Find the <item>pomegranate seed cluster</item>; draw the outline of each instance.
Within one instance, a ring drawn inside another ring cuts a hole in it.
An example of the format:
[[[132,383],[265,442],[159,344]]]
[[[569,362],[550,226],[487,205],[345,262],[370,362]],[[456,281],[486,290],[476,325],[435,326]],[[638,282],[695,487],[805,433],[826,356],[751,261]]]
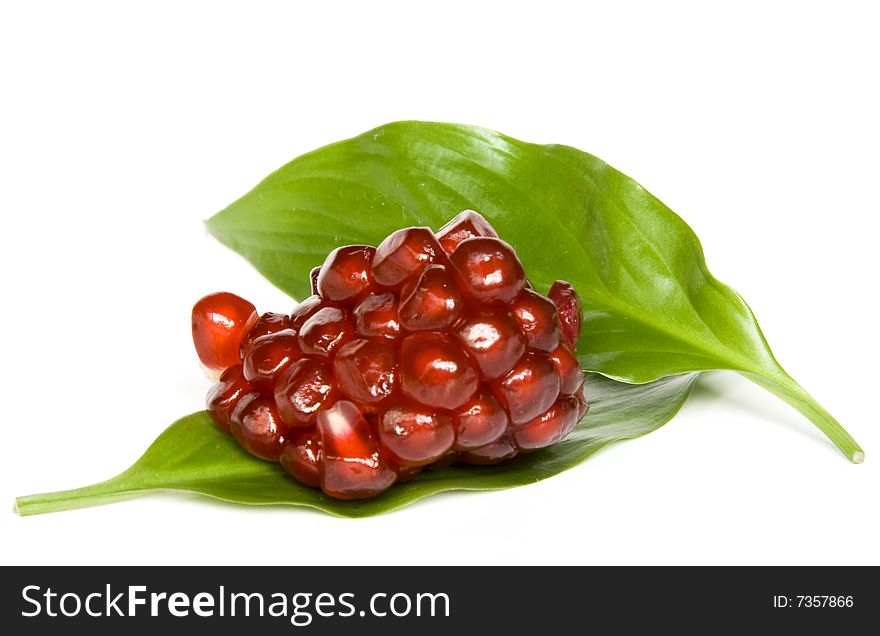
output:
[[[571,284],[557,280],[546,298],[532,289],[515,252],[478,213],[465,210],[436,233],[425,227],[412,227],[392,233],[376,248],[359,244],[335,249],[311,274],[312,294],[290,314],[258,313],[251,303],[230,293],[211,294],[196,303],[192,314],[193,339],[202,364],[220,377],[207,395],[207,408],[218,425],[231,433],[244,449],[261,458],[280,463],[293,478],[339,499],[371,497],[429,467],[458,462],[483,465],[509,461],[524,453],[555,444],[567,435],[588,410],[583,394],[584,375],[573,352],[580,333],[581,310],[578,298]]]

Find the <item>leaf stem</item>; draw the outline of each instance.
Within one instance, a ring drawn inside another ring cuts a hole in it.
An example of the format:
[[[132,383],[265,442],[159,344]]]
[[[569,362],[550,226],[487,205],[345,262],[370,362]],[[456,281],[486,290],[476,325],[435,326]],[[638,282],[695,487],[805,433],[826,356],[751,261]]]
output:
[[[753,373],[741,372],[744,376],[772,393],[796,409],[805,416],[837,446],[852,463],[858,464],[864,461],[864,452],[860,446],[841,424],[792,378],[781,370],[775,379]]]
[[[136,488],[126,489],[124,474],[96,484],[75,489],[36,494],[16,498],[13,511],[21,516],[25,516],[87,507],[109,503],[146,494],[144,490]]]

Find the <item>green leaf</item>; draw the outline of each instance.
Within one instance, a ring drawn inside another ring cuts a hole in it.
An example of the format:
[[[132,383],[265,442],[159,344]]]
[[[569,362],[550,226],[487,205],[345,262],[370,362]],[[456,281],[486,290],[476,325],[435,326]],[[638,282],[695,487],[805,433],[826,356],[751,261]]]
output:
[[[130,469],[110,480],[79,489],[21,497],[16,500],[16,509],[22,516],[91,506],[158,491],[175,490],[197,493],[225,501],[256,505],[292,505],[309,507],[340,516],[361,517],[387,512],[440,492],[455,490],[497,490],[534,483],[573,467],[601,448],[616,441],[634,438],[655,430],[672,418],[686,400],[697,378],[697,374],[683,374],[640,385],[623,384],[600,376],[589,376],[585,394],[591,405],[589,414],[563,442],[505,465],[488,467],[454,466],[435,471],[426,470],[409,482],[395,486],[375,498],[358,501],[339,501],[300,484],[287,476],[279,465],[258,459],[245,452],[231,436],[218,428],[206,412],[198,412],[178,420],[162,433],[146,452]]]
[[[636,182],[591,155],[567,146],[528,144],[486,129],[460,125],[399,121],[299,157],[266,178],[256,188],[206,222],[213,235],[253,263],[269,280],[298,299],[309,294],[308,272],[335,246],[356,243],[377,244],[389,233],[404,226],[425,225],[435,229],[464,208],[476,209],[489,219],[503,238],[515,246],[534,285],[544,291],[558,277],[573,282],[584,303],[584,328],[579,350],[583,367],[621,381],[639,383],[681,373],[713,369],[735,369],[801,411],[855,463],[863,460],[863,451],[841,425],[783,370],[775,359],[749,307],[735,291],[715,279],[708,271],[699,240],[685,222]]]

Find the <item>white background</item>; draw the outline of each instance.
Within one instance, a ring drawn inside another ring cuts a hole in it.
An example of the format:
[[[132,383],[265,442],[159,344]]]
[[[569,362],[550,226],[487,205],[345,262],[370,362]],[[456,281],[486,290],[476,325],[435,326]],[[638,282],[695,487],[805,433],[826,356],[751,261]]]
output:
[[[150,2],[4,3],[0,18],[0,186],[3,360],[0,459],[0,501],[8,512],[15,496],[88,484],[121,472],[173,419],[200,408],[207,387],[190,344],[189,309],[205,293],[225,288],[246,295],[262,309],[289,310],[292,304],[239,257],[211,240],[200,223],[287,160],[316,147],[400,118],[452,121],[488,126],[529,141],[566,143],[592,152],[637,179],[686,219],[702,239],[711,269],[748,299],[784,366],[846,425],[867,451],[864,465],[851,465],[800,415],[739,376],[709,373],[678,417],[655,434],[610,448],[569,472],[532,486],[497,493],[444,495],[376,519],[343,520],[304,510],[236,507],[186,495],[158,495],[91,509],[24,518],[0,513],[0,563],[729,563],[880,563],[878,388],[878,176],[880,169],[877,18],[869,3],[737,2],[722,10],[714,3],[385,3]]]

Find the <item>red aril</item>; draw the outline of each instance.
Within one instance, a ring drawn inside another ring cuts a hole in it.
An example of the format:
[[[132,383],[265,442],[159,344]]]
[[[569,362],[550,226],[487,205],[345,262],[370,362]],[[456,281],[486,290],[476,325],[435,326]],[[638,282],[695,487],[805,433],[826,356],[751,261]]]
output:
[[[505,405],[513,424],[522,424],[545,412],[558,397],[560,382],[554,365],[551,359],[544,354],[526,353],[516,364],[508,374],[492,383],[494,392],[504,406]]]
[[[232,413],[242,396],[252,391],[253,387],[244,377],[242,371],[242,365],[239,364],[226,369],[208,393],[206,401],[206,408],[216,423],[226,431],[230,431]]]
[[[494,441],[506,431],[509,424],[509,419],[507,413],[489,390],[481,388],[474,397],[457,409],[455,418],[456,438],[454,450],[473,450]]]
[[[469,313],[455,328],[455,334],[466,353],[475,361],[483,378],[489,380],[497,378],[507,373],[524,353],[526,348],[525,339],[511,315],[505,309],[493,307],[484,307]]]
[[[566,395],[572,395],[576,393],[584,383],[585,377],[579,363],[571,349],[566,344],[561,344],[550,356],[555,366],[560,379],[560,393]]]
[[[550,353],[556,349],[560,340],[559,325],[556,307],[549,299],[530,289],[525,289],[513,303],[511,311],[525,337],[528,348],[534,351],[545,353]]]
[[[247,451],[260,458],[275,462],[279,460],[283,448],[286,442],[285,433],[287,428],[281,421],[271,396],[256,391],[243,395],[232,414],[231,422],[231,432],[236,439]]]
[[[466,209],[438,230],[436,237],[446,253],[451,254],[460,243],[466,239],[478,237],[488,237],[499,238],[493,227],[479,213]]]
[[[231,293],[219,292],[202,297],[194,306],[192,312],[192,337],[198,356],[205,367],[213,371],[222,371],[241,362],[240,349],[242,340],[247,333],[258,319],[255,307],[249,302]]]
[[[291,327],[291,321],[289,316],[285,314],[268,312],[261,315],[254,325],[242,340],[240,347],[240,352],[243,359],[252,343],[257,339],[261,337],[282,331]]]
[[[396,340],[400,334],[400,327],[397,298],[392,292],[381,292],[368,295],[354,307],[353,313],[355,324],[356,335],[368,337],[379,337],[389,340]]]
[[[363,339],[357,339],[349,342],[339,349],[333,361],[334,374],[339,388],[352,400],[368,407],[376,407],[392,397],[396,387],[396,358],[394,349],[385,343]]]
[[[320,472],[322,456],[320,439],[316,429],[310,429],[293,435],[292,439],[284,448],[280,456],[280,462],[283,468],[293,477],[302,484],[315,488],[320,487]]]
[[[378,443],[371,433],[367,423],[357,406],[349,401],[339,401],[334,406],[318,415],[317,428],[320,437],[322,454],[321,489],[329,495],[341,499],[358,499],[373,496],[383,491],[393,484],[396,478],[395,472],[384,460]]]
[[[375,281],[381,285],[389,287],[398,286],[406,280],[418,275],[426,265],[443,259],[444,254],[442,248],[428,227],[413,227],[397,231],[388,236],[378,247],[372,265],[372,270]]]
[[[401,403],[382,412],[379,422],[379,438],[384,448],[392,454],[400,466],[420,466],[428,464],[438,459],[449,451],[454,441],[454,431],[452,418],[448,413],[413,403]]]
[[[322,299],[316,295],[312,295],[305,299],[297,305],[290,315],[290,327],[298,332],[308,319],[324,306]]]
[[[516,445],[523,450],[533,450],[546,447],[557,443],[574,428],[578,420],[578,399],[572,396],[565,396],[560,398],[543,414],[524,424],[513,428],[513,435]]]
[[[243,372],[246,379],[251,383],[271,388],[277,378],[288,366],[301,357],[301,353],[296,332],[291,329],[288,329],[259,337],[250,344],[246,352],[243,363]]]
[[[561,328],[562,341],[571,347],[576,349],[581,329],[581,306],[579,298],[572,285],[566,281],[558,280],[551,286],[548,296],[556,306]]]
[[[485,445],[470,451],[461,454],[462,460],[466,463],[476,465],[493,465],[506,462],[515,458],[518,452],[516,447],[509,432],[504,434],[497,439]]]
[[[494,238],[479,237],[465,240],[452,252],[450,259],[463,293],[479,303],[488,303],[511,304],[526,286],[526,278],[522,267],[512,247],[500,239]]]
[[[477,389],[479,382],[478,375],[460,346],[453,338],[440,332],[420,332],[407,336],[402,342],[400,352],[400,378],[403,394],[423,405],[446,409],[454,409],[465,403]]]
[[[299,427],[309,426],[315,423],[318,413],[329,408],[340,396],[335,380],[328,365],[319,359],[304,358],[295,362],[280,375],[275,386],[274,395],[280,417],[288,426]]]
[[[326,357],[330,357],[333,353],[353,337],[354,330],[347,311],[337,307],[323,307],[306,320],[299,332],[299,346],[304,354]]]
[[[358,245],[337,248],[330,253],[321,268],[317,280],[317,286],[318,294],[324,299],[334,302],[350,302],[362,297],[374,287],[372,272],[372,262],[376,251],[373,247]]]
[[[400,326],[409,331],[445,329],[455,323],[462,313],[463,305],[461,294],[452,277],[443,265],[432,264],[425,267],[417,282],[411,291],[402,297],[399,309]]]

